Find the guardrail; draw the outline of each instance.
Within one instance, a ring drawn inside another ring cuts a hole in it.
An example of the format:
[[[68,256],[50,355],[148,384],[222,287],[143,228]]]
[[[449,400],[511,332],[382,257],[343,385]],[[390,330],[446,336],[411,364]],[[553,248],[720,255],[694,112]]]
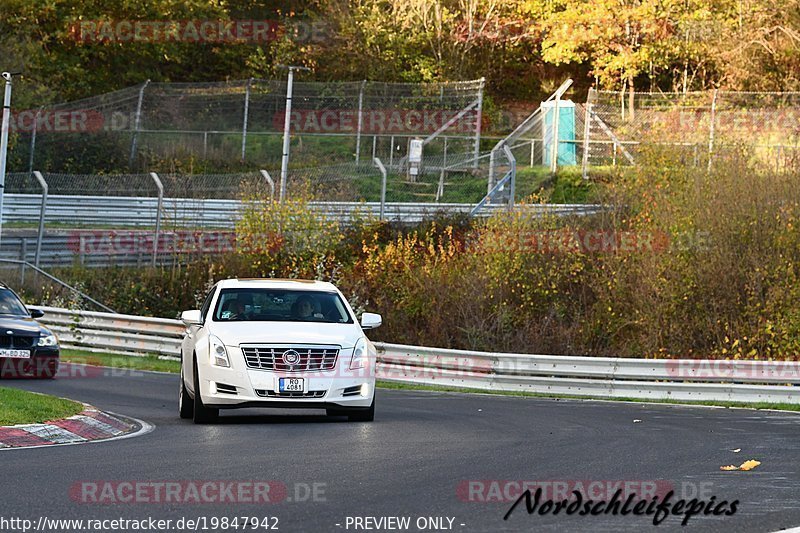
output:
[[[51,223],[90,226],[139,227],[155,227],[158,204],[158,197],[133,197],[58,195],[50,194],[48,198],[44,221],[46,225]],[[162,221],[163,227],[179,227],[229,229],[234,227],[242,209],[242,201],[234,199],[163,198]],[[419,222],[437,213],[470,213],[475,204],[421,203],[386,202],[384,220],[411,223]],[[38,223],[41,212],[41,195],[9,193],[4,195],[3,219],[5,223]],[[346,223],[355,215],[380,216],[381,202],[310,202],[310,207],[321,216]],[[535,213],[561,215],[579,215],[596,213],[602,210],[602,206],[585,204],[532,204],[517,207]],[[483,207],[477,215],[485,217],[508,208],[505,204],[490,204]]]
[[[570,396],[691,401],[725,401],[749,403],[800,403],[800,361],[768,361],[610,358],[476,352],[382,343],[375,343],[378,350],[378,379],[396,382],[497,391],[510,391]],[[62,346],[132,355],[150,353],[179,357],[181,341],[185,328],[181,321],[176,320],[40,307],[46,313],[42,321],[57,332]]]

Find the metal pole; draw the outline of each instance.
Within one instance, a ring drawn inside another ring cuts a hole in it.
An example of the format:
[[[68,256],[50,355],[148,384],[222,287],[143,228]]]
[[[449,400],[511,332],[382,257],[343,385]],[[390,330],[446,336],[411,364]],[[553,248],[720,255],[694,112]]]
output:
[[[372,154],[373,160],[376,156],[376,151],[377,139],[377,135],[373,135]]]
[[[275,185],[274,181],[269,174],[267,170],[261,169],[260,172],[265,179],[268,183],[270,188],[270,201],[274,201]]]
[[[251,84],[254,78],[250,78],[246,85],[246,89],[244,106],[243,125],[242,135],[241,158],[241,162],[245,162],[246,144],[247,132],[248,120],[249,108],[250,94]]]
[[[393,155],[395,147],[394,136],[393,134],[390,139],[390,147],[389,162],[391,168],[393,165]]]
[[[496,155],[495,157],[496,147],[491,150],[489,158],[489,170],[488,174],[487,195],[491,192],[494,187],[494,173],[495,163]]]
[[[717,102],[718,90],[714,88],[712,99],[710,123],[709,136],[708,155],[707,170],[710,171],[712,167],[712,158],[714,149],[715,131],[716,106]]]
[[[9,126],[10,128],[10,116],[12,85],[12,76],[16,73],[3,72],[2,76],[5,81],[5,87],[2,116],[2,129],[0,132],[0,240],[2,237],[2,224],[3,202],[6,172]]]
[[[559,117],[560,99],[561,95],[557,93],[554,102],[554,109],[552,133],[553,132],[551,160],[551,172],[554,176],[557,171],[558,161],[557,163],[558,155],[559,133]]]
[[[157,174],[154,171],[149,174],[154,181],[158,189],[158,198],[156,218],[156,223],[154,240],[152,262],[152,266],[156,266],[160,234],[161,216],[163,201],[164,190],[163,185]]]
[[[510,185],[508,206],[508,210],[513,212],[515,204],[515,192],[516,170],[516,160],[511,150],[507,144],[503,144],[503,149],[509,162],[511,175],[510,180]]]
[[[288,175],[288,170],[290,146],[290,125],[292,102],[293,78],[295,70],[311,70],[305,67],[288,66],[287,93],[286,97],[285,118],[283,137],[282,159],[281,168],[281,177],[279,199],[281,203],[285,200]]]
[[[386,189],[387,183],[387,171],[380,159],[376,157],[373,161],[380,171],[382,176],[380,205],[379,218],[382,222],[384,220],[385,208]]]
[[[27,238],[23,237],[21,239],[21,243],[20,258],[22,262],[20,272],[20,286],[24,285],[25,279],[25,267],[27,263]]]
[[[45,218],[49,187],[41,172],[35,170],[33,174],[41,186],[42,192],[42,198],[41,203],[37,239],[34,262],[35,266],[40,267],[40,256],[42,243],[44,235]]]
[[[144,91],[147,86],[150,82],[149,78],[140,88],[134,124],[134,129],[129,160],[129,167],[133,167],[136,152],[138,133],[140,128],[141,114]]]
[[[361,139],[363,120],[363,97],[366,81],[367,80],[363,80],[359,91],[358,104],[357,132],[356,135],[356,161],[357,165],[360,161],[360,157]]]
[[[207,143],[208,131],[204,131],[203,134],[203,158],[207,160]]]
[[[585,108],[584,121],[584,134],[583,143],[582,166],[582,175],[583,179],[588,179],[588,163],[590,144],[590,137],[591,103],[587,101]]]
[[[530,146],[530,162],[529,166],[531,169],[534,165],[535,147],[535,139],[531,139]]]
[[[36,141],[38,126],[38,121],[42,108],[40,107],[37,111],[35,116],[35,120],[31,137],[31,141],[29,157],[29,173],[33,172],[34,162],[34,157]]]
[[[473,168],[477,168],[479,154],[480,152],[481,131],[482,125],[482,111],[483,95],[485,83],[485,79],[483,76],[480,81],[477,110],[476,128],[475,133]]]

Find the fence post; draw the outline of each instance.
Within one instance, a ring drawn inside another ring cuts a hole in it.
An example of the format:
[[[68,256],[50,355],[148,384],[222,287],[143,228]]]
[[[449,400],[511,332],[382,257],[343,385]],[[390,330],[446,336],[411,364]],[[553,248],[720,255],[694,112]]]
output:
[[[382,176],[379,218],[382,222],[384,220],[385,208],[386,189],[387,183],[387,171],[385,167],[379,158],[376,157],[372,159],[374,163],[380,171]]]
[[[496,152],[496,146],[491,151],[489,155],[489,170],[488,174],[487,195],[491,192],[494,187],[494,173],[496,158],[495,154]]]
[[[557,91],[554,101],[554,111],[552,132],[553,136],[551,152],[551,172],[554,176],[557,171],[558,161],[557,163],[558,155],[559,133],[559,117],[560,99],[561,95]]]
[[[241,162],[245,161],[246,146],[247,132],[249,109],[250,94],[251,84],[254,78],[249,78],[246,85],[245,99],[244,106],[243,125],[242,134],[241,157]]]
[[[161,217],[163,202],[164,190],[163,185],[157,174],[151,171],[150,175],[158,189],[158,199],[156,217],[156,222],[154,240],[152,262],[152,266],[156,266],[160,235]]]
[[[24,285],[26,269],[27,257],[27,238],[23,236],[21,239],[20,260],[22,261],[20,265],[20,286]]]
[[[265,179],[268,183],[270,188],[270,200],[274,202],[275,184],[267,170],[261,168],[260,173]]]
[[[360,161],[361,135],[362,131],[363,119],[363,97],[365,88],[366,80],[362,80],[362,82],[359,90],[358,105],[357,130],[356,135],[356,163],[357,165]]]
[[[592,105],[589,101],[591,97],[591,88],[587,98],[587,102],[584,109],[584,134],[583,143],[582,166],[582,177],[584,180],[588,179],[588,162],[590,146],[590,133],[591,109]]]
[[[39,268],[40,264],[40,258],[41,250],[44,234],[45,218],[49,187],[41,172],[35,170],[33,174],[41,186],[42,192],[42,198],[40,206],[40,210],[38,230],[35,254],[34,265]]]
[[[151,81],[148,78],[144,83],[140,89],[134,122],[134,131],[131,144],[131,148],[129,160],[129,167],[133,167],[137,146],[137,140],[140,127],[142,104],[143,106],[143,97],[145,89]]]
[[[531,139],[530,146],[530,162],[529,166],[531,169],[534,165],[535,153],[535,139]]]
[[[707,169],[709,172],[712,167],[712,160],[714,148],[715,134],[715,129],[716,109],[718,90],[715,88],[713,92],[712,99],[710,123],[709,134],[708,156]]]
[[[393,155],[395,147],[394,135],[393,134],[390,138],[390,147],[389,162],[390,168],[393,167]]]
[[[36,141],[38,126],[38,121],[42,108],[40,107],[36,112],[34,124],[32,133],[31,137],[31,141],[29,157],[29,173],[33,172],[34,161],[34,157]]]
[[[477,168],[480,151],[480,147],[482,123],[482,113],[483,95],[485,83],[485,78],[481,77],[480,81],[478,98],[477,109],[477,114],[475,134],[473,168]]]
[[[513,211],[515,206],[515,192],[516,170],[516,160],[511,150],[507,144],[503,144],[503,149],[509,162],[511,176],[509,181],[510,185],[509,193],[508,208],[509,211]]]

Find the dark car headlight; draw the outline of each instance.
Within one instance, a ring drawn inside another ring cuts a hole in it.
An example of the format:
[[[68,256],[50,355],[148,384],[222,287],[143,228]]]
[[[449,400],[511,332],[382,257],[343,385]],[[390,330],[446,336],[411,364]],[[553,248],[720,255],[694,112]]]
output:
[[[37,343],[37,347],[58,347],[58,341],[55,335],[51,333],[47,333],[40,336]]]

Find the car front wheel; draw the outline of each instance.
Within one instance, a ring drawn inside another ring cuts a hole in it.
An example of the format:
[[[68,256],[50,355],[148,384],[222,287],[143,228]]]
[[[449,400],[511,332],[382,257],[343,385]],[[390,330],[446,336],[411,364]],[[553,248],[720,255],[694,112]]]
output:
[[[181,367],[180,378],[179,403],[179,410],[180,418],[185,419],[193,418],[194,411],[193,407],[194,407],[193,401],[188,394],[184,379],[183,370]]]
[[[194,387],[193,418],[195,424],[204,424],[214,422],[217,418],[219,413],[218,409],[206,407],[202,402],[199,375],[197,363],[195,357],[194,364]]]

